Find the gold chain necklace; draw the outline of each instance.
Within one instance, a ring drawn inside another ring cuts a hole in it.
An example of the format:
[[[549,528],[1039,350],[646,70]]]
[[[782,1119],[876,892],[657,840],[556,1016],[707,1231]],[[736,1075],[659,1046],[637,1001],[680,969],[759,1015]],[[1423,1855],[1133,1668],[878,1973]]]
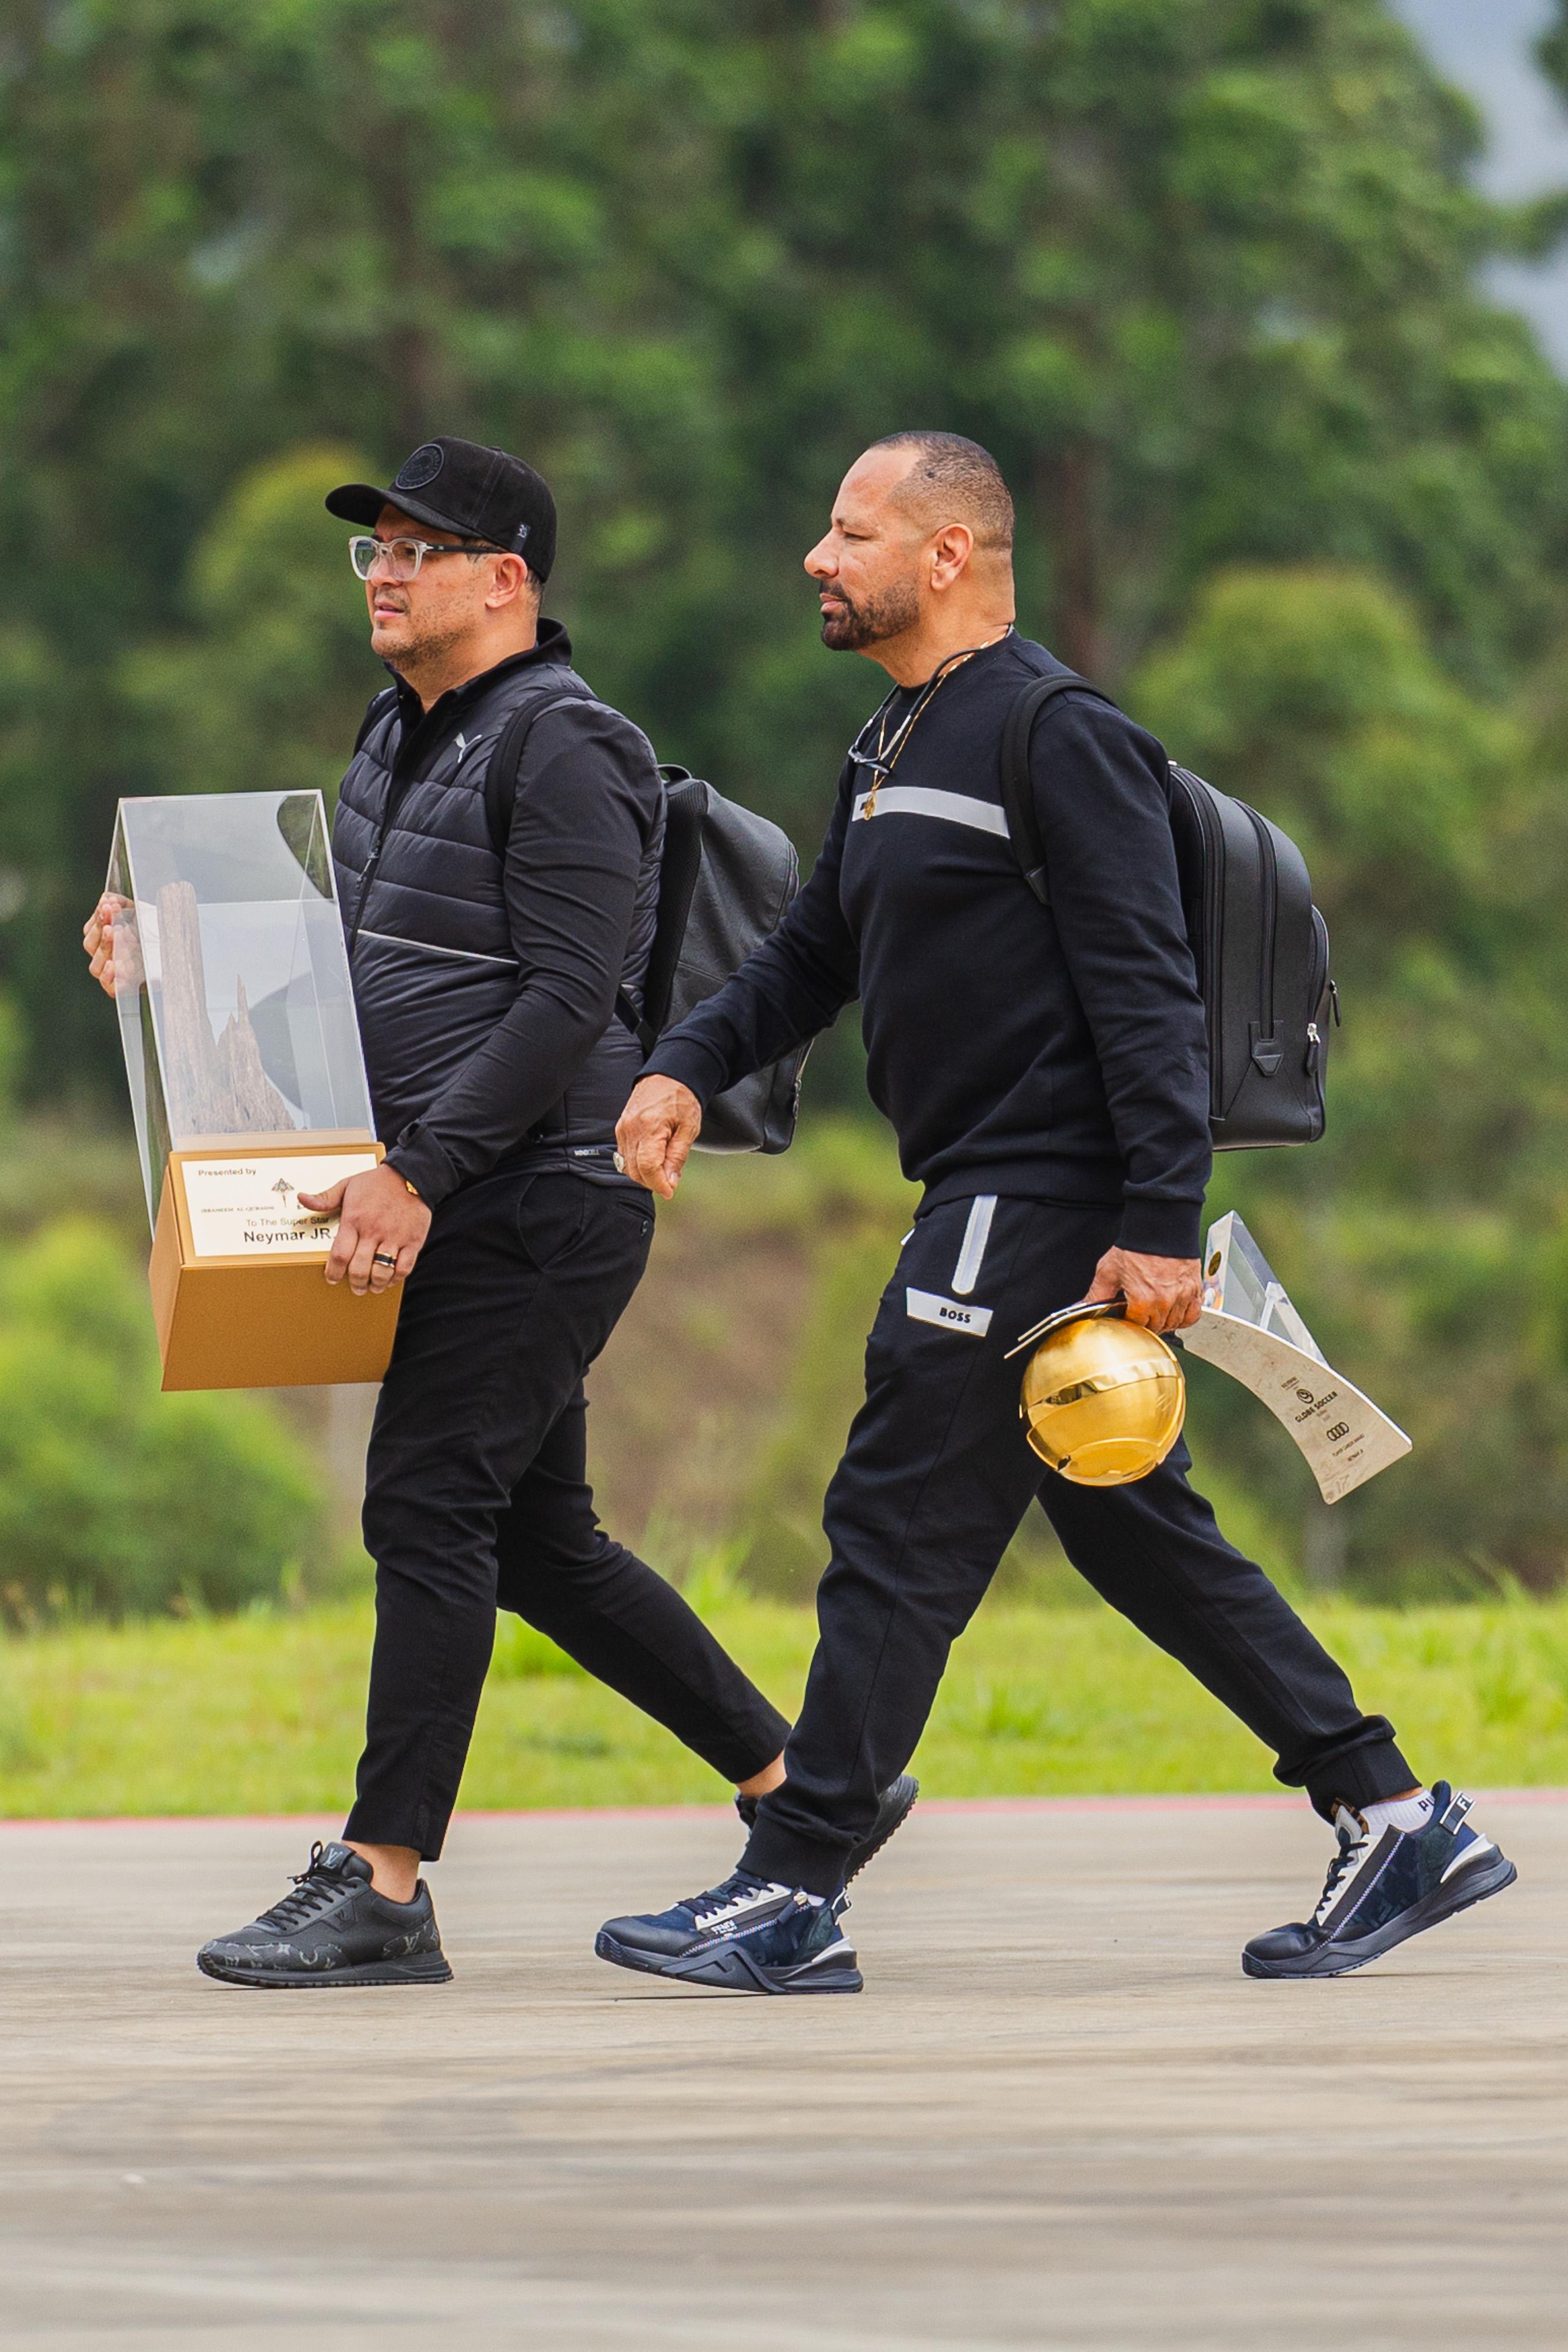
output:
[[[1012,633],[1012,623],[997,638],[956,653],[938,667],[889,740],[886,730],[891,695],[873,718],[878,729],[875,751],[869,757],[859,752],[860,737],[851,755],[857,765],[870,766],[873,771],[873,783],[858,813],[866,821],[875,815],[878,792],[894,770],[915,724],[946,678],[981,651],[988,650]]]

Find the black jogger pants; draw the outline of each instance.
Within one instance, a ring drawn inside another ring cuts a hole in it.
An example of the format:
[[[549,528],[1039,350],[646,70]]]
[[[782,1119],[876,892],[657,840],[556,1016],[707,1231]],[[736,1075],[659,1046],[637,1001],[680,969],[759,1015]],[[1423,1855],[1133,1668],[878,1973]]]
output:
[[[909,1761],[929,1715],[952,1643],[968,1622],[1030,1502],[1038,1495],[1072,1564],[1104,1598],[1191,1672],[1276,1754],[1278,1779],[1306,1789],[1318,1811],[1398,1795],[1416,1784],[1386,1720],[1360,1713],[1347,1678],[1260,1569],[1223,1539],[1209,1506],[1189,1486],[1185,1444],[1146,1478],[1121,1488],[1084,1488],[1046,1471],[1025,1440],[1019,1403],[1023,1359],[1003,1360],[1020,1334],[1050,1311],[1082,1297],[1117,1230],[1120,1212],[982,1196],[944,1203],[920,1215],[882,1300],[866,1350],[866,1397],[825,1500],[824,1524],[831,1557],[818,1593],[820,1635],[800,1716],[786,1748],[787,1782],[762,1801],[744,1865],[764,1876],[829,1895],[841,1883],[845,1851],[873,1822],[878,1793]]]
[[[585,1472],[585,1375],[630,1299],[645,1265],[653,1217],[646,1194],[551,1171],[492,1176],[461,1191],[436,1209],[426,1245],[408,1283],[370,1445],[363,1526],[377,1571],[377,1619],[364,1751],[346,1836],[438,1856],[459,1785],[492,1647],[497,1605],[516,1612],[732,1780],[748,1779],[780,1751],[789,1727],[670,1585],[600,1528]]]

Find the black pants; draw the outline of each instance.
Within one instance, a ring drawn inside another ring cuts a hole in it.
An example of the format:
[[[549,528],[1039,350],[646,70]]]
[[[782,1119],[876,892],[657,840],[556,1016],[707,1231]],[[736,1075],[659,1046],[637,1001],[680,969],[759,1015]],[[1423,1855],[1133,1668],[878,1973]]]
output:
[[[1019,1403],[1023,1360],[1002,1360],[1021,1332],[1051,1309],[1082,1297],[1119,1223],[1119,1213],[1004,1199],[946,1203],[920,1216],[882,1301],[866,1351],[866,1397],[825,1500],[824,1527],[831,1555],[818,1593],[820,1636],[800,1717],[786,1748],[787,1782],[762,1801],[745,1864],[763,1875],[828,1895],[841,1882],[845,1848],[872,1823],[878,1792],[908,1761],[923,1731],[948,1657],[1036,1492],[1071,1562],[1105,1599],[1189,1670],[1276,1753],[1278,1779],[1307,1789],[1318,1811],[1397,1795],[1416,1785],[1386,1720],[1360,1714],[1346,1677],[1260,1570],[1222,1538],[1209,1507],[1189,1486],[1185,1445],[1147,1478],[1122,1488],[1089,1489],[1046,1472],[1025,1441]]]
[[[377,1569],[377,1622],[364,1751],[346,1836],[438,1856],[457,1792],[493,1645],[497,1605],[515,1611],[732,1780],[748,1779],[780,1751],[789,1727],[668,1583],[601,1530],[585,1475],[585,1371],[602,1349],[643,1272],[653,1223],[646,1196],[564,1172],[492,1176],[442,1204],[406,1292],[369,1450],[363,1533]]]

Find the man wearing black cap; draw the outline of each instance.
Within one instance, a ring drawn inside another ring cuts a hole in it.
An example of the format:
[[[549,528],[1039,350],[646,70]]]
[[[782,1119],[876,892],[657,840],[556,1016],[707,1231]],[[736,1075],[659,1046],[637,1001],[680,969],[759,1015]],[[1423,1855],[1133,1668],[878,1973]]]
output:
[[[332,845],[383,1164],[305,1202],[341,1215],[327,1276],[361,1293],[408,1285],[370,1447],[363,1528],[377,1570],[377,1629],[358,1794],[341,1841],[316,1850],[294,1891],[250,1926],[209,1942],[198,1958],[210,1977],[250,1986],[440,1981],[450,1976],[419,1862],[440,1855],[491,1653],[497,1604],[516,1611],[738,1783],[744,1813],[779,1780],[786,1724],[666,1582],[600,1529],[585,1473],[584,1377],[642,1276],[652,1232],[651,1198],[621,1173],[612,1134],[643,1057],[619,1002],[635,1019],[655,922],[664,791],[648,741],[571,671],[566,631],[538,611],[557,539],[554,500],[540,476],[507,453],[442,436],[414,451],[388,488],[350,484],[330,494],[329,511],[363,528],[350,551],[367,588],[372,646],[395,678],[372,702],[341,789]],[[97,918],[87,937],[99,977],[113,984]]]

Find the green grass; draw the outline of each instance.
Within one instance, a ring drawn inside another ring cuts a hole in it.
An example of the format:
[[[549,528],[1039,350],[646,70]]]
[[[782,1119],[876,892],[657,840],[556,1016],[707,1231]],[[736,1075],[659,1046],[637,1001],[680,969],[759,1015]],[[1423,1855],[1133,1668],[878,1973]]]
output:
[[[0,1813],[9,1816],[338,1811],[349,1794],[361,1726],[371,1611],[360,1601],[300,1612],[57,1631],[0,1644]],[[916,1765],[931,1795],[1267,1790],[1273,1785],[1263,1751],[1181,1672],[1107,1611],[990,1605],[959,1645]],[[1391,1714],[1417,1769],[1495,1785],[1568,1784],[1568,1603],[1509,1602],[1397,1612],[1340,1603],[1313,1609],[1313,1622],[1353,1673],[1363,1703]],[[463,1799],[472,1808],[628,1805],[712,1801],[724,1793],[714,1775],[622,1702],[591,1683],[540,1637],[507,1620],[486,1696]],[[698,1596],[720,1636],[787,1711],[798,1701],[815,1630],[809,1612],[737,1599],[717,1579]]]

